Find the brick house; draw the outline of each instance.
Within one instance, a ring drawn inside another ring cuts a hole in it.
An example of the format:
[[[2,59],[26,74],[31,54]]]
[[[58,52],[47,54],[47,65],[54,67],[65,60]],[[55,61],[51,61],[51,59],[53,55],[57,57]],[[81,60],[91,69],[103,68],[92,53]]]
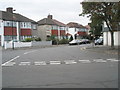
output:
[[[65,24],[61,22],[54,19],[53,20],[53,16],[52,15],[48,15],[48,17],[43,19],[39,21],[38,22],[38,34],[43,41],[45,41],[48,37],[53,36],[58,39],[62,39],[64,36],[65,38],[66,30],[67,29]]]
[[[17,13],[13,13],[13,9],[14,8],[10,7],[5,10],[7,11],[0,11],[0,39],[2,47],[4,45],[4,41],[9,41],[14,40],[21,41],[25,39],[26,38],[31,38],[33,36],[37,35],[37,22],[34,21],[22,15]]]
[[[67,30],[66,34],[68,37],[69,39],[72,35],[73,39],[80,39],[86,37],[88,34],[88,29],[84,26],[80,24],[73,22],[71,22],[67,24],[68,29]]]

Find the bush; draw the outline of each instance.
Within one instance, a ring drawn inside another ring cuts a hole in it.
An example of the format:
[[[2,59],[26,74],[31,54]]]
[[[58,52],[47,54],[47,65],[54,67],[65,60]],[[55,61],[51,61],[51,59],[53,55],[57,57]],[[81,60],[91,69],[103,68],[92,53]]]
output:
[[[67,39],[61,39],[59,42],[59,44],[68,44],[69,42],[69,40]]]
[[[53,39],[52,41],[52,45],[56,45],[59,44],[59,40],[57,39]]]
[[[30,42],[34,40],[31,38],[25,38],[24,42]]]
[[[34,41],[41,41],[41,38],[39,37],[34,39],[36,40]]]
[[[46,41],[51,41],[52,39],[51,38],[47,38]]]

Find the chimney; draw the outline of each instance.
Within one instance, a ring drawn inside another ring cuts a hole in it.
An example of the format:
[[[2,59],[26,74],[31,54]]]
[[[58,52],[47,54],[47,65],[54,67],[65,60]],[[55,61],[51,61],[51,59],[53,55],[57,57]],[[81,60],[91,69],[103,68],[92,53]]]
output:
[[[10,13],[13,13],[13,8],[12,7],[8,7],[7,9],[6,7],[6,11]]]
[[[48,15],[48,19],[52,19],[54,17],[52,15]]]

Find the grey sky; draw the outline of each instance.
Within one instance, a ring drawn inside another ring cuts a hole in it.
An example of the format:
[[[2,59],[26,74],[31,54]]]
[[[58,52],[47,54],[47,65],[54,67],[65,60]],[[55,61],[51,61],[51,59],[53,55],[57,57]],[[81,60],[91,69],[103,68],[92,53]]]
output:
[[[38,21],[42,19],[47,17],[48,13],[49,14],[53,15],[53,18],[66,24],[70,22],[75,22],[79,23],[83,25],[87,25],[90,22],[88,18],[84,17],[80,17],[79,15],[82,11],[82,6],[79,4],[84,0],[0,0],[0,10],[1,10],[5,11],[7,7],[12,7],[16,10],[15,13],[19,13],[27,17],[36,21]]]

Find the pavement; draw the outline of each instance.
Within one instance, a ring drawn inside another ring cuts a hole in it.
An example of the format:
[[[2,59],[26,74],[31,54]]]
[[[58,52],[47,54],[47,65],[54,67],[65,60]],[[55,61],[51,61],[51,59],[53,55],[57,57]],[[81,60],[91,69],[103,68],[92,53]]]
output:
[[[89,46],[84,49],[89,50],[95,52],[104,53],[109,54],[113,54],[114,56],[114,54],[119,56],[120,54],[120,47],[115,46],[113,50],[110,46],[96,45],[98,46]]]

